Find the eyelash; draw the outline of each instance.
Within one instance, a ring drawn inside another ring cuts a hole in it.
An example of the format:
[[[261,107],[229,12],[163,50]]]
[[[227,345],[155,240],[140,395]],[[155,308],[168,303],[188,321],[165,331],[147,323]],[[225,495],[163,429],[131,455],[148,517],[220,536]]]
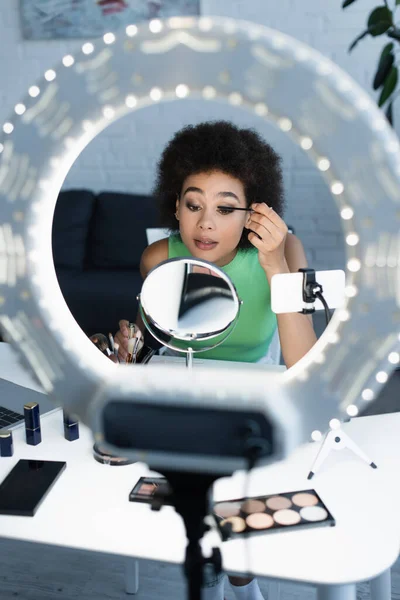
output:
[[[193,212],[197,212],[198,211],[194,209],[200,209],[201,207],[188,203],[187,202],[186,206],[189,210]],[[218,212],[222,215],[226,215],[231,214],[235,211],[232,209],[220,209]]]

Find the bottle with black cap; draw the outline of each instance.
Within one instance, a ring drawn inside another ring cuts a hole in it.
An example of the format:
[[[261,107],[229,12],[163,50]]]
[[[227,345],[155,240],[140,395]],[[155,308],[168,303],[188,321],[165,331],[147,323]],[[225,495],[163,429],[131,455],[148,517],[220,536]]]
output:
[[[79,423],[77,419],[73,416],[67,414],[64,409],[63,412],[64,436],[67,441],[74,441],[79,439]]]
[[[39,404],[36,402],[32,402],[24,405],[25,430],[26,432],[26,443],[30,445],[38,445],[42,440],[40,423],[40,419]]]
[[[14,449],[13,446],[13,442],[12,431],[5,429],[0,429],[0,457],[9,457],[13,456]]]

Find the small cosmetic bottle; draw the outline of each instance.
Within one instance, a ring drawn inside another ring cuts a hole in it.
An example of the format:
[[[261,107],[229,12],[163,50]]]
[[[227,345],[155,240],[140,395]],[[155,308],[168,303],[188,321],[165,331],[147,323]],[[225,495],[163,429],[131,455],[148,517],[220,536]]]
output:
[[[79,439],[79,423],[76,418],[69,415],[64,411],[63,412],[64,436],[67,441],[74,441]]]
[[[35,402],[24,404],[25,432],[26,430],[26,443],[30,445],[38,445],[42,440],[40,422],[39,404]]]
[[[9,457],[13,456],[14,449],[13,446],[13,442],[12,431],[5,429],[0,429],[0,457]]]

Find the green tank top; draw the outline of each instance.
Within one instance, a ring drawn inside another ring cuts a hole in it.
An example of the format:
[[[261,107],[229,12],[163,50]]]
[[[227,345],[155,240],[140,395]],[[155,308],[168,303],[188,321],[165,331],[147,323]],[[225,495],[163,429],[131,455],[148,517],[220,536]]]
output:
[[[243,302],[238,321],[233,331],[223,343],[213,349],[199,353],[199,358],[246,362],[256,362],[266,355],[277,325],[276,316],[271,310],[270,287],[265,273],[258,260],[258,249],[243,250],[239,249],[233,260],[221,268],[231,279],[237,290],[239,297]],[[168,242],[168,258],[174,258],[192,256],[182,241],[179,234],[170,235]]]

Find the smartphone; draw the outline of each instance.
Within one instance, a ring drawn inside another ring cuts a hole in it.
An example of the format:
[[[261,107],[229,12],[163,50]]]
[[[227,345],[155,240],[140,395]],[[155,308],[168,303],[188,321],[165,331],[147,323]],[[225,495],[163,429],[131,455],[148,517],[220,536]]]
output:
[[[0,514],[9,515],[30,516],[34,516],[39,506],[66,467],[66,462],[29,460],[19,460],[0,485]]]
[[[271,280],[271,307],[273,312],[277,314],[283,313],[302,312],[303,308],[309,308],[303,299],[303,273],[278,274],[274,275]],[[326,271],[316,271],[315,276],[316,281],[323,287],[323,295],[330,309],[335,309],[340,307],[344,304],[345,274],[344,270],[330,270]],[[318,298],[314,304],[315,310],[323,310],[324,306]]]

